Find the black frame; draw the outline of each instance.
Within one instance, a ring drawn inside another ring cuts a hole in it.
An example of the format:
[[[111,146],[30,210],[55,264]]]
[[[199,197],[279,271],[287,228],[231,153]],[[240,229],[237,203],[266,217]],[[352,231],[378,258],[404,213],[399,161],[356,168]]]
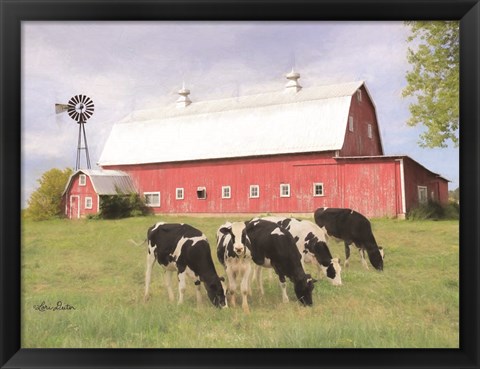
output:
[[[82,0],[28,0],[22,1],[0,0],[1,31],[0,150],[0,202],[1,220],[0,267],[1,296],[0,319],[0,368],[95,367],[155,367],[170,368],[223,367],[227,368],[262,367],[292,368],[319,367],[443,368],[478,368],[480,364],[478,351],[480,330],[478,317],[479,297],[479,185],[480,169],[479,165],[480,81],[480,5],[477,0],[276,0],[164,0]],[[461,110],[460,152],[461,206],[460,235],[461,248],[460,257],[460,349],[398,349],[394,350],[316,349],[302,350],[284,349],[280,350],[254,349],[155,350],[139,349],[116,350],[110,349],[20,349],[20,232],[21,104],[20,50],[21,42],[20,25],[22,21],[39,20],[210,20],[423,20],[461,20],[461,83],[460,88]]]

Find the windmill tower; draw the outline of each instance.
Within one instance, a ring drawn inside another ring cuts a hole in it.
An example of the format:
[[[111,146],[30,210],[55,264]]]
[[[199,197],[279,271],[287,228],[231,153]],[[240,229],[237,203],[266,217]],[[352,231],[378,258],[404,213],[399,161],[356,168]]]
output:
[[[92,116],[94,109],[93,101],[85,95],[76,95],[69,100],[68,104],[55,104],[56,112],[58,114],[67,111],[70,117],[77,122],[79,126],[78,137],[77,152],[75,170],[76,171],[80,169],[81,161],[81,150],[85,151],[87,169],[91,169],[88,147],[85,129],[86,121]]]

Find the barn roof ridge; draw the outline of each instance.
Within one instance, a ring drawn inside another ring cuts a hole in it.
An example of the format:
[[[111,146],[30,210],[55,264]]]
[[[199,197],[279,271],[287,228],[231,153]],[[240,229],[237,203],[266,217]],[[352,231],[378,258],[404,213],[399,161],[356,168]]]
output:
[[[179,118],[190,115],[199,115],[225,111],[232,111],[264,107],[269,106],[282,105],[321,100],[341,98],[353,95],[360,87],[365,86],[365,80],[359,80],[348,82],[308,87],[304,87],[296,93],[292,94],[282,90],[278,90],[234,97],[228,97],[217,99],[195,101],[184,108],[180,109],[173,103],[159,107],[154,107],[134,110],[118,122],[121,124],[126,124],[164,118]]]

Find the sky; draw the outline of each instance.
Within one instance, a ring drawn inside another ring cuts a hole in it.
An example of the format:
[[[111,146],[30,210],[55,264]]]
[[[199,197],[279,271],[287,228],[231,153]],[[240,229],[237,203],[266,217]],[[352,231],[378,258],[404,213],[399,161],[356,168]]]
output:
[[[405,76],[410,67],[407,58],[409,28],[401,22],[322,22],[184,22],[74,22],[62,21],[34,22],[24,21],[22,27],[22,208],[36,188],[43,173],[53,168],[75,168],[79,125],[65,113],[55,114],[55,103],[67,103],[74,95],[85,94],[95,102],[95,112],[85,125],[91,164],[94,170],[113,125],[134,110],[159,107],[175,103],[183,83],[191,92],[191,101],[218,99],[282,90],[286,83],[285,74],[293,69],[301,75],[300,84],[305,87],[364,80],[375,103],[385,155],[408,155],[430,170],[450,180],[449,190],[459,187],[459,149],[450,144],[448,148],[431,149],[419,147],[419,137],[424,128],[408,126],[410,100],[402,97],[402,91],[407,85]]]

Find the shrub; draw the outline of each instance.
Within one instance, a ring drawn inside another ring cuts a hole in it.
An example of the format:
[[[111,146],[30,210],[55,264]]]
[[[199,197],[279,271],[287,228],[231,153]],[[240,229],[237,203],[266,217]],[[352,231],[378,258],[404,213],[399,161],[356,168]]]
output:
[[[452,219],[459,219],[459,207],[457,203],[452,202],[447,205],[444,205],[438,202],[433,201],[429,201],[428,203],[420,205],[410,210],[407,215],[407,219],[412,220],[429,220]]]
[[[133,193],[129,195],[106,195],[101,197],[100,210],[98,217],[104,219],[116,219],[139,216],[144,216],[150,214],[151,210],[142,199],[139,194]]]

